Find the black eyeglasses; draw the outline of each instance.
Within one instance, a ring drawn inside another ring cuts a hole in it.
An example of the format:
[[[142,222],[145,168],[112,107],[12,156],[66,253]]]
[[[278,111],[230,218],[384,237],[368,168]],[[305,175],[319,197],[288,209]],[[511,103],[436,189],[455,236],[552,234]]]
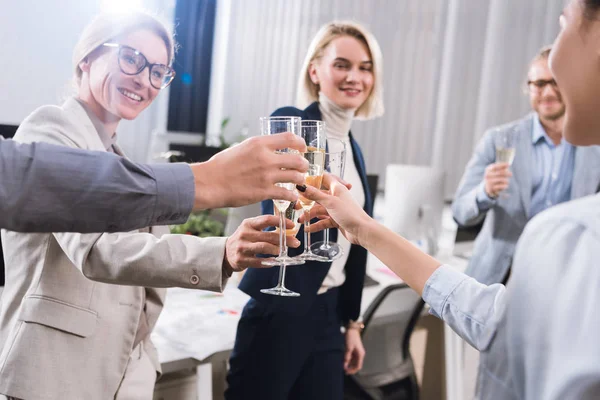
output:
[[[149,67],[149,78],[151,86],[158,90],[166,88],[173,80],[175,76],[175,71],[171,68],[163,64],[151,64],[142,53],[131,47],[114,43],[104,43],[103,46],[114,48],[118,48],[118,64],[121,72],[127,75],[136,75],[142,72],[147,67]]]
[[[556,81],[554,79],[546,80],[541,79],[539,80],[534,80],[536,81],[529,80],[527,83],[530,90],[537,92],[542,92],[547,85],[551,85],[554,90],[557,90],[558,88]]]

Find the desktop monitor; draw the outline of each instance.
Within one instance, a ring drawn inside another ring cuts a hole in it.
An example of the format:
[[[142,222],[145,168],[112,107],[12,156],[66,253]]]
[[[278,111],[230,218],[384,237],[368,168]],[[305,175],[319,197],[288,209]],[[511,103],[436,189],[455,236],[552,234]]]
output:
[[[16,125],[10,125],[0,124],[0,136],[2,136],[7,139],[13,137],[19,127]]]
[[[429,234],[436,244],[438,241],[442,226],[442,213],[444,205],[444,171],[435,168],[429,167],[396,164],[387,166],[385,188],[385,225],[395,232],[410,240],[422,239],[424,234]]]

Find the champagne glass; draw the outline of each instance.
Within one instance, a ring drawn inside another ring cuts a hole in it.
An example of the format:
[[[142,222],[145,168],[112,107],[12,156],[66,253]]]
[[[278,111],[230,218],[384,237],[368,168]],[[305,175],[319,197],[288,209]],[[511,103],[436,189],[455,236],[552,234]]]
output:
[[[303,209],[299,202],[290,202],[290,205],[286,209],[284,213],[284,218],[291,220],[294,224],[293,228],[285,230],[286,237],[294,237],[297,235],[302,224],[300,223],[299,218],[303,213]],[[274,215],[279,217],[280,213],[279,209],[276,206],[274,209]],[[275,232],[279,233],[280,229],[278,226]]]
[[[261,290],[262,293],[279,296],[296,297],[301,295],[288,289],[284,286],[286,266],[304,264],[303,260],[292,258],[287,255],[287,251],[285,221],[285,216],[286,210],[290,207],[292,202],[285,200],[277,199],[273,199],[274,206],[279,212],[279,256],[275,258],[263,260],[262,264],[268,266],[280,266],[278,283],[275,287]],[[289,132],[299,135],[301,118],[299,117],[265,117],[260,119],[261,135],[268,135]],[[289,181],[282,183],[277,183],[277,186],[282,187],[288,190],[295,190],[295,185]],[[290,149],[280,149],[276,151],[279,154],[294,153],[299,154],[296,150]]]
[[[325,170],[332,174],[337,176],[343,179],[345,166],[346,154],[347,150],[344,142],[340,140],[332,138],[327,138],[327,151],[325,154]],[[342,248],[336,243],[329,241],[329,229],[324,229],[324,241],[317,242],[311,245],[311,249],[314,254],[323,258],[322,260],[326,262],[330,262],[335,260],[342,256],[343,252]]]
[[[311,120],[305,121],[304,119],[301,123],[301,135],[304,139],[307,146],[307,152],[303,154],[309,163],[309,169],[305,176],[305,185],[314,187],[320,190],[323,177],[325,163],[326,141],[325,124],[323,121]],[[310,212],[315,202],[307,199],[300,195],[299,201],[303,208],[305,217],[304,228],[304,252],[296,257],[306,261],[330,261],[326,258],[315,254],[311,251],[310,234],[307,232],[310,225]]]
[[[506,163],[512,165],[515,156],[516,148],[515,150],[516,142],[516,132],[514,128],[503,130],[498,130],[495,132],[494,141],[496,152],[496,163]],[[500,195],[505,198],[509,195],[503,191]]]

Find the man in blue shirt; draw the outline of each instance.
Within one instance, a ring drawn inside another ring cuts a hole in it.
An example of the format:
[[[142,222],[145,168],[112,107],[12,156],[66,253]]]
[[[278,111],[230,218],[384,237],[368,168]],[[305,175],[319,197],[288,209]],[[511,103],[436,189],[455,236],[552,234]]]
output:
[[[521,119],[487,131],[468,164],[452,204],[453,216],[458,223],[466,226],[475,225],[485,218],[484,226],[477,239],[466,273],[480,282],[488,285],[507,281],[516,244],[527,222],[534,216],[547,208],[557,204],[594,193],[600,181],[600,169],[597,162],[600,153],[596,146],[576,149],[562,137],[565,112],[565,105],[558,87],[548,66],[550,47],[542,49],[530,64],[527,85],[530,102],[533,112]],[[514,160],[511,164],[498,161],[496,157],[497,142],[501,135],[513,135]]]

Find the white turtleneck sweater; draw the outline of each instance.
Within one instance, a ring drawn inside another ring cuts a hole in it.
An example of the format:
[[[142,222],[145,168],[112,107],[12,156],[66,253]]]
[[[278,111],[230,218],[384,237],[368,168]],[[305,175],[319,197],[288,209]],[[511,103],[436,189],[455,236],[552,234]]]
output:
[[[354,159],[350,142],[349,133],[351,124],[354,118],[355,110],[346,110],[341,108],[334,103],[321,92],[319,94],[319,108],[322,115],[322,120],[326,123],[327,133],[328,137],[335,138],[343,141],[346,145],[346,154],[344,175],[343,179],[352,185],[350,192],[354,200],[358,204],[363,208],[365,203],[364,189]],[[331,267],[318,292],[320,294],[326,292],[328,289],[341,286],[344,282],[346,277],[344,268],[348,259],[351,245],[343,235],[339,234],[337,240],[343,251],[343,255],[332,263]]]

